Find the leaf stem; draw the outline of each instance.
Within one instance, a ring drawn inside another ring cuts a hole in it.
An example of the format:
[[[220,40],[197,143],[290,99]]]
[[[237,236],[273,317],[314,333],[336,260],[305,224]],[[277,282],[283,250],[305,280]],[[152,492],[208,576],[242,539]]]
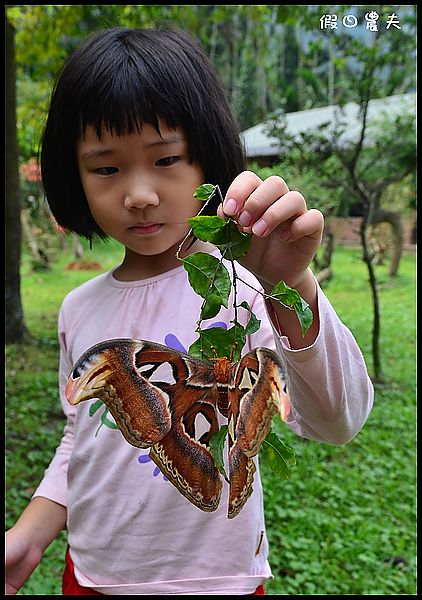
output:
[[[217,184],[214,189],[202,207],[195,216],[200,216],[201,214],[206,208],[212,199],[216,192],[218,192],[222,203],[223,200],[220,189]],[[192,228],[190,228],[185,236],[181,242],[176,252],[176,258],[181,261],[180,255],[183,245],[188,238],[192,235]],[[193,241],[190,244],[187,249],[192,245]],[[195,236],[192,237],[196,239]]]
[[[272,299],[278,302],[284,306],[286,308],[290,310],[294,310],[295,309],[291,306],[285,304],[279,300],[268,294],[258,289],[257,289],[246,281],[241,278],[242,277],[237,277],[239,281],[253,290],[259,294],[265,299]]]
[[[229,237],[227,246],[225,247],[229,254],[229,259],[231,263],[232,274],[233,278],[233,292],[234,298],[233,302],[234,308],[234,324],[236,325],[239,323],[238,318],[238,313],[237,290],[237,281],[238,277],[236,272],[234,259],[232,253],[230,242],[231,242],[230,235],[230,231],[228,231],[228,237]]]

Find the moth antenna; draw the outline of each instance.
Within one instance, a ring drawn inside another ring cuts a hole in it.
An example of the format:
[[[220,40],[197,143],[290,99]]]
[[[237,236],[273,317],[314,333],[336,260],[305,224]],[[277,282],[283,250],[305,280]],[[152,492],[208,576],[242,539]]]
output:
[[[230,362],[234,363],[234,358],[235,354],[238,344],[238,343],[239,342],[235,341],[232,346],[230,356]]]
[[[212,354],[211,356],[207,354],[206,356],[208,360],[213,361],[220,360],[218,359],[222,357],[219,357],[216,349],[215,346],[211,345],[211,350]]]

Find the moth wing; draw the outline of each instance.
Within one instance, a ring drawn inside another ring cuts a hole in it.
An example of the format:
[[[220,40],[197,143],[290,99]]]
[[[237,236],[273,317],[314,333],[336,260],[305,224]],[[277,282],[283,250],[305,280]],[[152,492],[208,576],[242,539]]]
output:
[[[243,357],[238,363],[233,366],[228,388],[229,400],[229,462],[230,488],[228,514],[229,518],[235,517],[240,511],[252,493],[254,474],[256,468],[253,459],[258,453],[261,444],[271,429],[272,418],[280,408],[285,389],[284,372],[278,356],[271,350],[264,348],[258,348]]]
[[[142,354],[143,366],[159,365],[161,369],[164,362],[168,361],[172,367],[172,380],[166,388],[169,399],[171,418],[171,427],[168,433],[157,443],[152,446],[149,455],[162,472],[184,497],[200,509],[206,511],[215,511],[221,498],[222,484],[221,479],[209,449],[209,440],[211,435],[218,431],[219,427],[216,409],[218,394],[213,365],[177,351],[171,351],[171,361],[169,349],[157,344],[147,343]]]
[[[247,456],[252,457],[258,453],[260,446],[270,431],[273,417],[278,411],[284,418],[287,393],[286,389],[284,371],[282,364],[276,353],[266,348],[257,348],[243,357],[237,364],[234,379],[234,387],[239,390],[237,405],[237,414],[235,432],[235,436],[240,448]]]
[[[227,514],[230,519],[236,517],[240,512],[253,491],[253,482],[256,469],[253,459],[248,457],[240,450],[239,446],[236,442],[230,446],[229,455],[229,472],[230,484],[228,504],[228,510]]]
[[[177,489],[196,506],[208,512],[217,509],[223,485],[208,448],[209,436],[218,429],[216,409],[218,394],[213,365],[163,345],[143,340],[115,339],[102,342],[88,349],[75,364],[66,387],[66,394],[71,404],[97,397],[102,399],[109,409],[126,440],[134,446],[145,448],[151,447],[150,456]],[[202,432],[198,425],[198,417],[202,417]]]
[[[207,363],[193,359],[189,356],[160,344],[142,340],[119,338],[98,343],[87,350],[75,364],[66,386],[66,395],[71,405],[93,398],[100,398],[107,406],[126,440],[136,447],[147,448],[158,442],[170,431],[174,412],[183,414],[189,407],[189,403],[193,403],[203,395],[203,389],[196,387],[196,394],[178,395],[179,405],[175,405],[174,390],[191,377],[195,381],[198,377],[198,373]],[[168,372],[162,375],[165,366]]]
[[[220,501],[222,489],[222,484],[220,476],[208,447],[209,437],[219,429],[215,401],[195,402],[181,418],[174,420],[171,430],[161,441],[153,446],[150,451],[150,456],[164,474],[183,496],[200,509],[208,512],[216,510]],[[197,421],[201,415],[202,421],[199,425]],[[208,424],[204,426],[204,422]]]

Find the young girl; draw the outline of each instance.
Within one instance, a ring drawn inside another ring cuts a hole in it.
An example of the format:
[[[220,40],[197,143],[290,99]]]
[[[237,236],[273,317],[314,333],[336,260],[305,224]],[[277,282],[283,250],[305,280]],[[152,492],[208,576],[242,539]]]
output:
[[[320,243],[324,219],[319,211],[307,209],[303,195],[289,189],[283,179],[273,176],[263,181],[252,172],[245,171],[240,138],[217,78],[206,57],[188,35],[180,31],[113,29],[92,36],[66,63],[54,91],[42,145],[42,178],[51,211],[60,225],[89,239],[112,237],[126,248],[121,265],[73,290],[64,300],[59,317],[61,403],[68,420],[62,440],[30,504],[7,535],[6,592],[15,595],[36,567],[45,549],[66,526],[69,544],[63,581],[63,595],[126,594],[209,594],[246,595],[263,593],[263,584],[271,577],[259,471],[255,474],[254,491],[237,518],[227,519],[225,493],[216,512],[206,513],[193,506],[158,472],[146,451],[129,445],[118,430],[100,425],[100,411],[90,411],[89,401],[72,408],[64,396],[64,386],[76,360],[91,345],[110,338],[138,338],[186,350],[194,340],[202,300],[190,287],[185,269],[174,255],[189,228],[187,220],[203,206],[192,193],[202,183],[218,184],[226,199],[218,214],[234,217],[240,229],[254,234],[252,248],[236,268],[244,283],[238,283],[238,303],[245,299],[261,322],[260,330],[249,337],[243,353],[259,346],[275,348],[285,367],[291,405],[287,425],[301,436],[334,444],[346,444],[361,430],[372,407],[373,391],[361,352],[349,330],[340,321],[308,267]],[[296,315],[277,303],[266,302],[250,286],[268,291],[280,280],[295,288],[311,307],[315,320],[303,338]],[[233,317],[232,308],[224,309],[208,323],[228,326]],[[218,254],[215,248],[197,240],[188,252],[202,251]]]

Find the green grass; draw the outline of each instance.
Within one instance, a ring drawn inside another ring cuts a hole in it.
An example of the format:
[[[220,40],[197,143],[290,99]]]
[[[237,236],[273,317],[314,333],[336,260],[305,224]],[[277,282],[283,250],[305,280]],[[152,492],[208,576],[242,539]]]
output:
[[[285,428],[281,429],[284,441],[296,451],[297,465],[289,481],[276,480],[264,463],[262,467],[268,535],[270,542],[270,559],[275,579],[267,586],[268,594],[291,595],[416,595],[415,559],[416,527],[415,521],[416,441],[416,290],[415,255],[408,253],[403,257],[398,277],[389,278],[386,265],[376,269],[380,287],[381,317],[381,353],[385,382],[377,385],[374,408],[364,428],[352,442],[344,446],[334,446],[301,439]],[[9,346],[7,350],[6,473],[6,523],[9,528],[25,507],[51,458],[62,434],[63,423],[57,393],[58,346],[56,339],[56,319],[60,304],[66,292],[99,272],[66,271],[65,267],[73,258],[64,252],[49,273],[32,273],[25,259],[22,269],[22,293],[26,322],[35,340],[30,344]],[[372,375],[371,339],[372,319],[372,303],[365,265],[361,262],[359,250],[350,248],[336,248],[333,261],[334,276],[323,288],[344,322],[353,332],[364,354]],[[59,595],[66,539],[64,532],[49,548],[40,565],[19,594]],[[116,244],[99,245],[86,257],[101,262],[105,271],[120,260],[121,253]]]

